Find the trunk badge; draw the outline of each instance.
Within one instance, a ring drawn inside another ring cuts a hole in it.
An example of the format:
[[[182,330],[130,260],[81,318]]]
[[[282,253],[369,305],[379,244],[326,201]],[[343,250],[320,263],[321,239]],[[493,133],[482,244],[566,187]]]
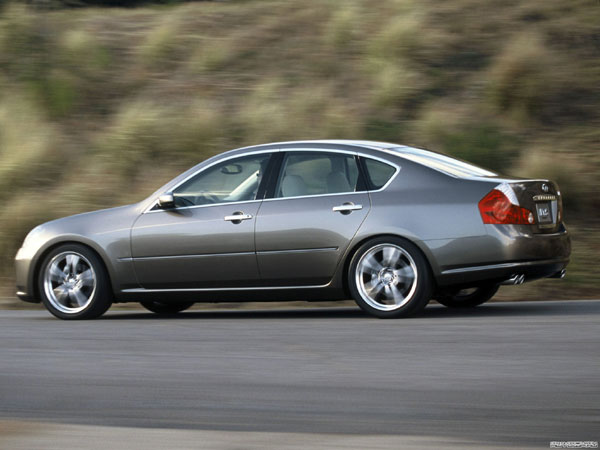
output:
[[[549,188],[547,184],[542,184],[542,191],[544,192],[548,192],[549,190]]]

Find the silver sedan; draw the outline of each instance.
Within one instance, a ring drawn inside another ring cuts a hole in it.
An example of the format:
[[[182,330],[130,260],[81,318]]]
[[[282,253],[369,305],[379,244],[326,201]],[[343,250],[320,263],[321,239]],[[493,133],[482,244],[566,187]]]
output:
[[[381,318],[402,317],[420,312],[432,298],[449,307],[473,307],[490,299],[502,284],[516,284],[544,277],[562,278],[570,256],[570,238],[563,223],[561,193],[552,181],[509,178],[435,152],[388,143],[340,140],[275,143],[237,149],[215,156],[193,167],[136,204],[72,216],[43,224],[30,231],[16,257],[17,295],[25,301],[42,302],[51,313],[62,319],[98,318],[115,302],[138,302],[156,313],[175,313],[188,308],[195,302],[270,300],[333,300],[353,298],[364,311]]]

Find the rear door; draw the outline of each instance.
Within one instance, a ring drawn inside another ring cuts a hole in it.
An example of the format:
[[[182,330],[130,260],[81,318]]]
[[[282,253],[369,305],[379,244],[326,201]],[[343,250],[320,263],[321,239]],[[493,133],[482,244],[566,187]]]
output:
[[[307,286],[327,284],[332,278],[343,254],[370,210],[370,201],[354,154],[331,151],[298,150],[284,152],[277,179],[272,184],[268,197],[263,202],[257,217],[255,238],[258,265],[263,286]]]

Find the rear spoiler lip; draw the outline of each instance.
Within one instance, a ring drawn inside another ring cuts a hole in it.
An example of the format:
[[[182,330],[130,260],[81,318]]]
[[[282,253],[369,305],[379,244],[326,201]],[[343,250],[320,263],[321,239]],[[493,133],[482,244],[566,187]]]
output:
[[[473,177],[472,180],[487,181],[491,183],[499,183],[499,184],[503,183],[512,184],[537,182],[546,183],[552,183],[552,180],[548,179],[534,178],[522,178],[500,177]]]

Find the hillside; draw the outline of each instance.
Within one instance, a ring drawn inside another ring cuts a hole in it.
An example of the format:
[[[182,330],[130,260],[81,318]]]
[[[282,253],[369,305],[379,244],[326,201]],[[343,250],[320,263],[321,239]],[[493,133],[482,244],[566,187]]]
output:
[[[0,283],[7,294],[12,293],[12,259],[26,233],[38,223],[69,214],[141,200],[173,175],[213,154],[239,146],[286,139],[333,138],[364,138],[397,142],[445,152],[514,176],[548,177],[558,181],[565,198],[566,220],[573,234],[574,252],[567,279],[505,289],[501,297],[526,299],[599,297],[600,285],[596,264],[600,246],[600,6],[596,0],[582,1],[531,0],[525,1],[457,0],[304,1],[242,0],[137,7],[34,10],[15,2],[3,7],[0,19]]]

